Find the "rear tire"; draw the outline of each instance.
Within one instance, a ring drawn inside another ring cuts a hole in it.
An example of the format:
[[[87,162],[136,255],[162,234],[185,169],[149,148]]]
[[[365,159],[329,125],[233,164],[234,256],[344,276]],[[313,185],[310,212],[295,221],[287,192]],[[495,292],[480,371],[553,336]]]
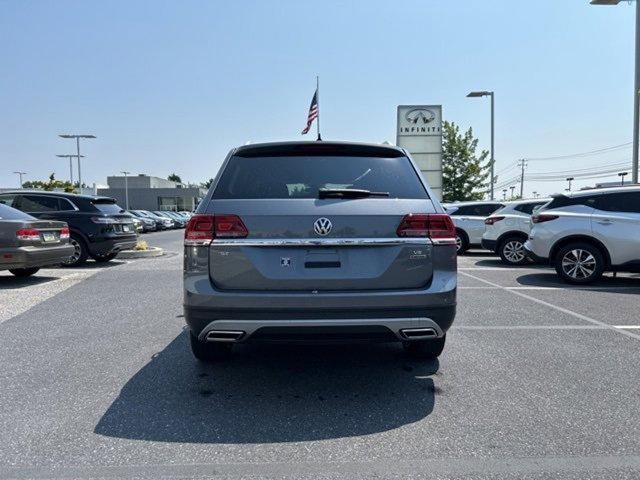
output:
[[[99,263],[104,263],[108,262],[112,260],[116,257],[118,253],[116,251],[115,253],[111,253],[106,255],[91,255],[91,258],[95,261]]]
[[[9,272],[13,274],[15,276],[20,278],[24,278],[29,277],[33,275],[37,272],[38,272],[40,268],[36,267],[32,267],[34,268],[26,268],[10,269]]]
[[[527,263],[527,259],[524,247],[525,240],[521,237],[517,236],[510,236],[501,241],[497,252],[504,263],[513,266],[523,265]]]
[[[409,341],[403,342],[403,348],[407,354],[414,358],[423,359],[434,359],[440,356],[443,351],[446,341],[446,333],[443,337],[434,339]]]
[[[88,257],[88,249],[85,241],[78,235],[71,233],[70,243],[74,248],[74,252],[71,257],[67,260],[61,263],[63,267],[76,267],[80,266],[85,263]]]
[[[565,282],[576,284],[585,284],[593,282],[599,279],[604,272],[605,262],[603,255],[599,248],[589,243],[576,242],[567,245],[561,248],[555,257],[554,264],[557,273]]]
[[[194,357],[200,361],[208,363],[221,360],[228,357],[232,349],[232,344],[228,343],[214,342],[202,342],[190,331],[189,333],[191,349]]]
[[[456,230],[456,238],[457,254],[460,255],[464,254],[469,248],[469,241],[466,233],[460,230]]]

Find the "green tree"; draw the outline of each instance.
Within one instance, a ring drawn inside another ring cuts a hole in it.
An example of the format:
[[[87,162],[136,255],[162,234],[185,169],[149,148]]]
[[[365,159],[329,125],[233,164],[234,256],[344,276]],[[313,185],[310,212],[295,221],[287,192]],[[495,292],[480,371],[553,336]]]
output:
[[[63,181],[55,179],[55,174],[53,173],[49,176],[48,181],[42,181],[38,180],[32,181],[28,181],[23,184],[23,187],[29,189],[38,189],[48,191],[58,190],[62,190],[66,192],[73,192],[77,184],[73,185],[68,181]]]
[[[182,183],[181,177],[175,173],[171,173],[167,178],[168,180],[180,183]]]
[[[214,180],[214,178],[211,178],[206,181],[201,183],[201,187],[206,189],[210,188]]]
[[[478,141],[473,135],[472,127],[468,129],[463,135],[460,131],[460,127],[453,122],[444,121],[443,126],[443,200],[447,202],[480,200],[484,198],[486,190],[489,185],[488,181],[489,173],[488,151],[484,150],[478,156],[476,152]]]

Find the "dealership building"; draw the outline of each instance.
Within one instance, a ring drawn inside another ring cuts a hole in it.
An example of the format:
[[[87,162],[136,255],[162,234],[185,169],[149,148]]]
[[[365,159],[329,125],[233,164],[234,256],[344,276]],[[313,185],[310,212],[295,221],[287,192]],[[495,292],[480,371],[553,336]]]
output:
[[[96,194],[115,198],[120,206],[125,206],[128,191],[129,209],[155,210],[193,211],[206,194],[206,190],[198,186],[187,185],[162,178],[142,174],[135,176],[111,176],[107,177],[108,188],[98,188]]]

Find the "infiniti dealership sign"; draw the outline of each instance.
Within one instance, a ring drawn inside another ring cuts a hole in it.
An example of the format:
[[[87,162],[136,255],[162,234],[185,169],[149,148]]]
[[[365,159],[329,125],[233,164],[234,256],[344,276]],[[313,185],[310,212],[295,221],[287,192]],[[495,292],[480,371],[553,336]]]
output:
[[[438,198],[442,199],[442,107],[438,105],[400,105],[397,110],[397,139],[396,144],[408,151],[417,164],[425,178]]]

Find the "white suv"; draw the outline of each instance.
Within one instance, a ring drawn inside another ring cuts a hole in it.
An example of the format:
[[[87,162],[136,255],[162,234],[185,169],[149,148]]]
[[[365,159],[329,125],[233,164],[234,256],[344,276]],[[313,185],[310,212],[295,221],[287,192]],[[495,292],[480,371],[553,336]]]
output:
[[[532,218],[533,226],[525,246],[528,255],[535,260],[549,262],[554,265],[559,276],[569,283],[589,283],[599,278],[605,270],[614,271],[640,271],[640,186],[629,186],[576,192],[565,195],[556,195],[551,202],[541,208]]]
[[[454,221],[456,228],[456,234],[457,250],[460,255],[473,246],[480,246],[485,227],[484,220],[490,215],[505,205],[505,203],[495,201],[481,202],[463,202],[451,204],[443,204],[444,208]]]
[[[529,234],[531,227],[531,215],[536,208],[548,203],[551,199],[536,199],[511,202],[485,219],[485,229],[481,243],[482,247],[498,254],[504,263],[511,265],[524,265],[527,261],[524,249],[524,244]]]

